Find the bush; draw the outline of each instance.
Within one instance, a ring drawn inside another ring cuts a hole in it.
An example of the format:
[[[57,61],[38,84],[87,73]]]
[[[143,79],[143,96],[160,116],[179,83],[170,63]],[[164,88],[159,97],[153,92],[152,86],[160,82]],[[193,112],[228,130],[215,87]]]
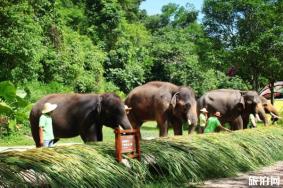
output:
[[[251,86],[243,81],[240,77],[237,76],[231,77],[226,76],[223,72],[212,70],[214,69],[209,69],[209,70],[205,72],[202,74],[199,82],[194,82],[192,86],[196,91],[199,96],[203,95],[205,92],[216,89],[223,89],[227,88],[241,90],[247,90],[251,89]]]
[[[31,106],[27,100],[26,96],[27,94],[24,90],[20,90],[15,87],[11,82],[7,81],[2,81],[4,82],[0,82],[0,135],[1,137],[5,136],[9,136],[14,132],[16,132],[24,123],[26,126],[28,119],[28,114],[31,108]]]
[[[143,82],[144,84],[144,71],[142,67],[138,65],[134,64],[133,65],[129,65],[124,69],[118,68],[114,69],[110,69],[108,77],[111,80],[117,85],[119,86],[122,91],[127,93],[131,91],[134,87],[141,85]]]
[[[44,83],[37,81],[32,81],[27,83],[22,86],[24,88],[28,91],[29,99],[32,103],[36,102],[38,100],[42,97],[49,94],[54,93],[69,93],[73,91],[72,87],[70,86],[65,86],[61,83],[56,82]]]
[[[102,89],[100,93],[111,93],[111,92],[116,94],[122,98],[125,98],[126,96],[124,92],[120,91],[119,87],[117,86],[112,82],[108,82],[104,81],[102,84],[102,88],[100,89]]]

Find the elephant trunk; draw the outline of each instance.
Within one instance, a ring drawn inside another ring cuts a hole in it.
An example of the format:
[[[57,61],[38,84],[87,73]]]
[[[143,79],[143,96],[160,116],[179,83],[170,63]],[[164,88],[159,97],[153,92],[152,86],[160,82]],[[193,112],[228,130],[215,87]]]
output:
[[[198,118],[197,114],[196,105],[193,105],[191,109],[187,115],[187,120],[189,127],[189,133],[190,135],[193,131],[194,132],[195,127],[197,126]]]
[[[132,129],[132,127],[127,117],[124,117],[121,122],[121,127],[126,130],[127,129]]]
[[[187,122],[189,125],[196,126],[197,124],[197,115],[196,114],[193,114],[189,115]]]
[[[256,112],[261,120],[262,120],[265,126],[268,124],[268,119],[266,115],[265,111],[262,105],[260,104],[258,104],[257,107]]]

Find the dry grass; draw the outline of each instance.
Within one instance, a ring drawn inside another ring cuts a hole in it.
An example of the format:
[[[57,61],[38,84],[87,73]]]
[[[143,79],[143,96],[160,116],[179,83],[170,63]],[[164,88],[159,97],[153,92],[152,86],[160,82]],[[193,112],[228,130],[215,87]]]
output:
[[[283,160],[283,128],[279,126],[267,127],[229,133],[217,133],[201,135],[173,137],[162,139],[158,139],[147,141],[142,141],[141,145],[142,151],[142,162],[129,159],[130,168],[116,162],[114,156],[114,147],[113,143],[98,143],[87,145],[59,146],[61,147],[28,150],[24,152],[8,152],[0,154],[0,186],[9,187],[38,186],[49,185],[53,187],[141,187],[142,185],[159,182],[170,182],[179,185],[188,182],[197,182],[211,178],[232,176],[239,172],[252,170],[262,166],[267,165],[277,160]]]

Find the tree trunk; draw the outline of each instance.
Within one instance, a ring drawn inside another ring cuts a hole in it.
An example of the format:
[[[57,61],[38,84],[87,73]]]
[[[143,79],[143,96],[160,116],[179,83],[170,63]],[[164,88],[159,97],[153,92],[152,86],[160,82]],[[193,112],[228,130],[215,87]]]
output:
[[[270,94],[271,94],[270,98],[272,106],[274,103],[274,83],[276,82],[272,81],[269,83]]]

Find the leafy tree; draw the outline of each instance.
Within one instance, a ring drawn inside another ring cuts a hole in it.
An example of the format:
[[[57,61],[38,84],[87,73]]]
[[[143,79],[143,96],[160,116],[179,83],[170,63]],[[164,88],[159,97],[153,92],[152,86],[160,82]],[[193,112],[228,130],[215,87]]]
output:
[[[40,60],[46,52],[46,49],[43,44],[42,35],[43,31],[41,26],[36,20],[33,10],[29,5],[27,1],[9,1],[5,0],[0,2],[0,53],[1,63],[0,76],[0,80],[6,80],[10,79],[16,82],[22,82],[33,79],[37,78],[39,69],[41,69]]]
[[[152,76],[148,79],[152,80],[156,80],[173,81],[179,84],[192,83],[195,78],[198,74],[199,67],[198,62],[196,51],[196,46],[191,41],[191,36],[187,35],[186,30],[182,29],[175,29],[165,28],[161,30],[154,36],[152,44],[151,56],[153,57],[153,64],[151,72]],[[183,79],[179,79],[181,74],[192,76],[191,81]]]
[[[278,65],[282,62],[282,55],[278,51],[282,46],[282,28],[283,24],[282,17],[282,1],[275,1],[271,0],[263,1],[243,1],[228,1],[218,0],[220,1],[205,0],[203,11],[205,14],[204,23],[206,31],[218,44],[221,44],[226,54],[224,61],[236,67],[237,73],[244,79],[248,81],[252,84],[254,89],[258,89],[260,85],[264,85],[267,83],[260,83],[260,80],[265,80],[261,78],[266,78],[270,83],[274,83],[274,81],[282,78],[282,69],[278,69]]]
[[[171,26],[175,28],[184,28],[188,26],[192,23],[196,21],[198,14],[198,12],[194,9],[193,5],[188,3],[185,7],[173,3],[169,3],[169,4],[163,6],[162,9],[162,13],[159,15],[148,16],[145,20],[144,22],[146,27],[152,31],[153,32],[167,26]]]
[[[129,24],[124,21],[122,25],[123,31],[119,37],[116,44],[115,43],[114,49],[110,51],[108,55],[108,59],[104,65],[106,71],[105,75],[106,79],[114,83],[121,88],[122,91],[128,92],[135,87],[144,83],[147,73],[148,75],[151,64],[151,59],[149,56],[149,52],[148,48],[151,38],[149,34],[145,28],[142,24]]]
[[[77,92],[88,92],[98,90],[97,86],[103,79],[103,62],[105,59],[105,55],[102,51],[92,44],[91,40],[87,37],[79,35],[78,33],[66,28],[63,29],[62,32],[63,41],[61,49],[57,52],[51,49],[48,55],[42,62],[44,68],[42,73],[42,77],[43,81],[47,82],[54,81],[60,82],[69,85],[73,85]]]
[[[86,0],[86,13],[88,21],[89,28],[88,29],[88,35],[91,36],[92,40],[102,46],[108,51],[112,49],[114,44],[115,44],[119,35],[120,31],[119,27],[121,23],[122,17],[122,9],[120,5],[117,1],[118,0],[95,0],[97,1],[90,0]]]
[[[133,23],[139,20],[142,15],[142,14],[139,9],[139,7],[142,1],[146,1],[144,0],[118,0],[118,1],[122,8],[125,18],[131,23]]]

